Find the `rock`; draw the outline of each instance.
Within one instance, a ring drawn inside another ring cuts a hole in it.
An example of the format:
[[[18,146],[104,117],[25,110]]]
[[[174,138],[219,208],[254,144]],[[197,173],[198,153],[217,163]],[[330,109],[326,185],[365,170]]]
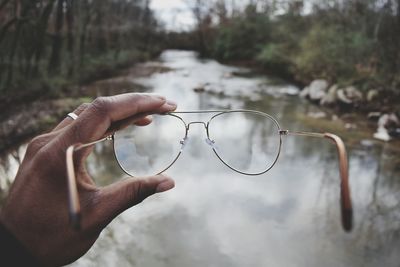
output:
[[[354,102],[358,102],[362,100],[363,100],[363,96],[362,92],[353,86],[349,86],[344,89],[346,96]]]
[[[357,128],[356,124],[352,123],[345,123],[344,127],[345,127],[346,130],[352,130],[357,129]]]
[[[369,112],[367,116],[368,118],[368,119],[372,120],[376,120],[376,121],[380,118],[381,114],[381,112]]]
[[[391,138],[389,132],[390,130],[391,134],[393,132],[395,133],[400,123],[398,117],[393,113],[389,114],[385,114],[380,117],[377,124],[378,126],[377,132],[374,134],[374,138],[384,141],[389,141]]]
[[[336,93],[337,95],[338,86],[336,85],[334,85],[330,87],[327,94],[321,98],[320,103],[320,105],[331,105],[335,103],[337,99]]]
[[[379,140],[386,141],[384,142],[390,141],[391,138],[390,137],[388,133],[388,132],[385,127],[378,127],[377,131],[378,132],[374,133],[373,137]]]
[[[197,93],[201,93],[205,91],[205,86],[201,85],[201,86],[196,87],[192,90]]]
[[[315,80],[310,84],[309,89],[309,96],[311,100],[319,100],[325,96],[328,88],[328,83],[326,80],[322,80]]]
[[[280,94],[286,94],[284,95],[294,96],[299,95],[299,88],[295,86],[286,86],[279,89],[279,91]]]
[[[347,97],[343,89],[339,89],[337,92],[337,99],[341,102],[347,104],[352,104],[352,103],[351,99],[347,98]]]
[[[243,77],[248,78],[254,76],[254,73],[250,70],[241,69],[241,70],[231,72],[230,75],[227,76],[230,78],[234,76],[241,77]],[[226,75],[225,73],[224,77]]]
[[[347,88],[337,90],[337,97],[339,101],[345,104],[352,104],[356,102],[360,102],[363,98],[363,96],[361,92],[353,86],[352,86],[345,87]]]
[[[391,113],[389,116],[389,120],[395,124],[396,126],[400,126],[400,122],[398,118],[395,113]]]
[[[231,72],[227,72],[223,74],[223,78],[228,79],[233,77],[233,73]]]
[[[372,101],[379,96],[379,91],[375,89],[371,89],[373,90],[369,90],[367,94],[367,98],[366,96],[368,102],[371,102]]]
[[[385,127],[385,126],[387,123],[389,119],[389,115],[387,114],[385,114],[381,116],[378,121],[378,128],[381,127]]]
[[[324,118],[326,117],[326,113],[325,113],[321,111],[319,112],[310,112],[306,115],[312,118],[318,119],[323,118]]]
[[[399,120],[395,114],[393,113],[389,114],[385,114],[380,117],[378,121],[378,127],[383,127],[387,128],[391,127],[395,127],[399,125]]]

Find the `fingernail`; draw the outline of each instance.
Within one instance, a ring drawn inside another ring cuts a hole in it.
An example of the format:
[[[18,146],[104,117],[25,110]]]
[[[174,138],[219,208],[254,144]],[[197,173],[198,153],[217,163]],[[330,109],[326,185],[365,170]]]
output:
[[[174,188],[174,184],[175,185],[173,180],[169,179],[168,179],[164,181],[159,184],[158,185],[156,188],[156,193],[159,193],[164,192],[173,188]]]
[[[153,93],[148,93],[148,95],[156,99],[166,100],[164,99],[166,99],[165,96],[160,95]]]
[[[167,100],[166,104],[172,107],[177,107],[177,103],[171,100]]]

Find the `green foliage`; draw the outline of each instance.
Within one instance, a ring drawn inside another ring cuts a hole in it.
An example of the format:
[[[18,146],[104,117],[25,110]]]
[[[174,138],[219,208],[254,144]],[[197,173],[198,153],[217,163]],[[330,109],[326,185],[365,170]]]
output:
[[[291,60],[288,53],[287,54],[287,50],[283,44],[272,43],[268,43],[257,56],[257,60],[263,64],[267,66],[275,65],[276,66],[286,66],[290,64]]]
[[[93,80],[108,77],[112,75],[117,71],[132,64],[149,58],[148,53],[135,50],[113,51],[112,50],[108,52],[101,55],[95,56],[91,56],[89,55],[85,56],[84,61],[85,62],[77,79],[82,83],[89,82]]]
[[[228,25],[224,25],[219,28],[214,47],[214,56],[219,59],[224,60],[246,60],[254,58],[262,48],[262,43],[268,40],[270,31],[270,23],[268,17],[257,15],[247,18],[238,18],[234,20]]]
[[[217,33],[213,41],[213,54],[217,59],[226,60],[256,61],[269,71],[304,84],[308,83],[314,79],[323,78],[336,83],[357,85],[359,89],[382,88],[387,88],[391,91],[400,89],[400,7],[395,11],[390,5],[380,6],[377,0],[361,1],[338,1],[332,0],[329,5],[326,1],[319,3],[314,3],[312,11],[304,15],[302,1],[298,1],[286,9],[276,7],[274,2],[267,3],[262,7],[250,4],[243,9],[235,9],[230,17],[226,17],[212,30]]]
[[[300,51],[294,59],[294,63],[296,67],[296,71],[301,75],[305,77],[309,80],[316,77],[325,78],[333,81],[354,79],[358,74],[356,65],[364,65],[366,60],[373,54],[373,42],[367,37],[360,32],[345,31],[335,25],[316,25],[310,31],[302,40],[300,44]]]

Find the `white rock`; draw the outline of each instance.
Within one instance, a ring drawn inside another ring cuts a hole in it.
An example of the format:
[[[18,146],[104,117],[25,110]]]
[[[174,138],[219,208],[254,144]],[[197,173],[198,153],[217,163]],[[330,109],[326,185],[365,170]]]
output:
[[[299,95],[299,88],[294,86],[286,86],[282,88],[279,91],[280,93],[291,96]]]
[[[394,124],[398,125],[399,123],[399,121],[397,117],[394,113],[390,114],[385,114],[380,117],[377,124],[378,124],[378,128],[376,133],[374,134],[374,138],[385,141],[389,141],[391,138],[386,127],[389,125],[394,123]]]
[[[379,119],[377,125],[378,123],[378,128],[382,128],[381,127],[385,128],[385,127],[388,123],[390,119],[390,115],[386,114],[382,115]]]
[[[361,101],[363,98],[363,94],[358,89],[353,86],[349,86],[343,89],[339,89],[337,92],[337,98],[343,103],[348,104],[352,104],[352,103]]]
[[[387,128],[382,127],[378,127],[377,131],[378,132],[374,133],[373,137],[379,140],[386,141],[384,142],[390,141],[391,138],[390,137],[387,130],[385,129]]]
[[[363,99],[363,95],[362,92],[353,86],[349,86],[344,89],[345,91],[346,96],[354,102],[357,101],[361,101]]]
[[[325,96],[328,88],[328,83],[326,80],[322,80],[315,80],[310,84],[309,89],[309,96],[311,100],[319,100]]]
[[[330,105],[335,103],[337,99],[336,93],[337,95],[338,86],[336,85],[334,85],[330,87],[327,94],[323,97],[321,98],[320,103],[322,105]]]
[[[337,92],[337,96],[338,100],[342,102],[343,103],[348,104],[352,104],[352,100],[348,98],[347,97],[343,89],[339,89]]]
[[[379,91],[374,89],[370,90],[369,90],[367,94],[367,101],[370,102],[379,96]]]
[[[391,113],[389,116],[389,120],[393,122],[397,125],[399,125],[400,123],[399,119],[398,118],[396,115],[397,114]]]
[[[374,120],[378,120],[380,118],[381,114],[381,112],[369,112],[367,116],[368,118],[369,119]]]

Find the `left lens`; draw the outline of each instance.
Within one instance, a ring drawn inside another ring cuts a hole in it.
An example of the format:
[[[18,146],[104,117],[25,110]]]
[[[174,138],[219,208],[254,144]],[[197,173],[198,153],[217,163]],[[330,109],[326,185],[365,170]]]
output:
[[[232,111],[218,114],[211,119],[208,127],[209,137],[213,143],[214,150],[218,157],[229,167],[241,173],[245,174],[254,175],[263,173],[270,169],[276,161],[279,154],[281,143],[281,138],[279,132],[279,125],[272,117],[264,113],[255,111]]]
[[[179,118],[172,115],[153,115],[153,119],[152,123],[146,126],[141,126],[131,125],[124,129],[116,132],[114,136],[114,150],[116,158],[122,169],[131,176],[145,176],[158,174],[170,166],[176,159],[179,156],[181,147],[180,141],[185,137],[186,128],[184,122]]]

